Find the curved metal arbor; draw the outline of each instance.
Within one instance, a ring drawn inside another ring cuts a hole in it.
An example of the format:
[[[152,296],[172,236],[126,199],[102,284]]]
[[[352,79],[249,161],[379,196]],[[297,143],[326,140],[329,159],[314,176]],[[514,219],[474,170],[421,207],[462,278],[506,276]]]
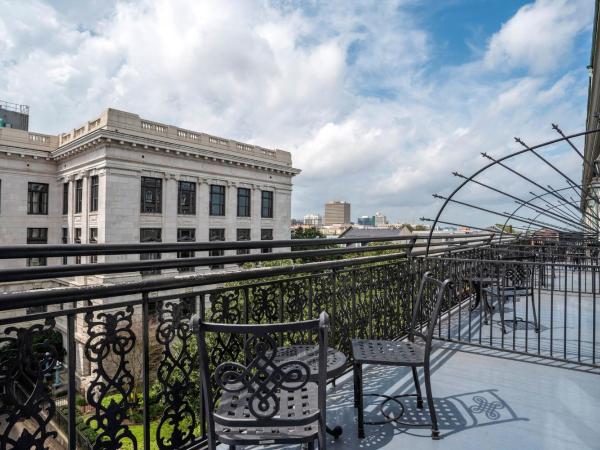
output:
[[[588,161],[573,141],[578,138],[598,133],[600,129],[590,130],[569,135],[565,135],[558,125],[552,123],[552,128],[559,134],[559,138],[528,147],[518,136],[514,138],[523,148],[501,157],[495,158],[485,152],[480,155],[491,161],[469,176],[453,171],[453,175],[464,180],[447,196],[433,194],[434,198],[444,200],[434,220],[422,217],[421,220],[432,222],[427,242],[425,255],[429,255],[430,247],[434,231],[439,224],[463,227],[499,233],[499,243],[509,234],[514,237],[531,235],[541,230],[547,230],[560,234],[575,234],[583,238],[598,237],[598,226],[600,219],[594,211],[581,209],[582,194],[600,204],[597,194],[585,190],[581,183],[576,183],[570,175],[550,159],[557,154],[551,151],[561,144],[566,144],[570,152],[558,154],[564,156],[576,155],[598,176],[598,170],[592,161]],[[448,218],[450,205],[460,206],[460,216],[464,219],[466,209],[504,219],[503,224],[497,223],[492,227],[476,226]],[[486,208],[481,202],[477,204],[469,199],[463,200],[459,195],[473,188],[482,193],[492,193],[496,196],[488,199],[488,203],[492,205]],[[484,178],[489,175],[497,169],[503,180],[501,187],[492,184]],[[560,182],[561,186],[555,187],[542,180],[534,180],[534,174],[545,173],[547,177],[552,176],[552,183]],[[497,205],[508,202],[518,204],[512,211],[496,210]],[[531,163],[522,165],[525,158],[532,158],[536,165],[532,167]],[[518,191],[510,193],[506,186],[514,186]],[[531,217],[521,215],[525,211],[532,213]],[[533,187],[539,192],[532,192]],[[509,182],[512,177],[513,183]]]

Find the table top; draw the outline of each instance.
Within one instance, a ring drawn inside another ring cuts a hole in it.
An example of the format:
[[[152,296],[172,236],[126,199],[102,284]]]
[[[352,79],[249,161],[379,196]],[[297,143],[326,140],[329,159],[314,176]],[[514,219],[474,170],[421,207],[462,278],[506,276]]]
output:
[[[475,283],[491,283],[495,281],[497,279],[494,277],[482,277],[475,276],[471,277],[465,277],[464,280],[467,281]]]
[[[319,349],[318,345],[294,345],[286,347],[279,347],[273,363],[280,364],[290,360],[297,360],[306,363],[309,367],[311,372],[310,379],[315,381],[318,376],[318,369]],[[328,346],[327,353],[327,378],[334,378],[341,375],[344,371],[346,367],[347,358],[345,354],[338,350]]]

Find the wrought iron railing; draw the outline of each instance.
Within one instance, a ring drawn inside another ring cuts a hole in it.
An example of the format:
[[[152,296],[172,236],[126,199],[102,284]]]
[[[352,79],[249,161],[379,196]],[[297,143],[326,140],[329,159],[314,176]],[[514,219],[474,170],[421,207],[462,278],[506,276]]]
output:
[[[598,340],[600,319],[600,266],[596,264],[583,264],[564,261],[541,261],[517,259],[492,260],[457,258],[428,258],[417,260],[422,267],[415,272],[431,270],[441,278],[451,277],[454,282],[455,295],[452,305],[448,305],[444,318],[440,321],[437,336],[440,339],[557,360],[580,365],[599,367],[600,344]]]
[[[417,283],[424,271],[432,269],[438,277],[452,276],[456,284],[445,307],[438,338],[519,351],[518,344],[511,348],[505,336],[496,341],[498,325],[492,320],[489,342],[480,318],[481,309],[463,313],[473,299],[473,292],[462,280],[465,272],[480,266],[475,256],[489,254],[492,236],[474,235],[460,241],[448,242],[442,234],[432,247],[448,257],[422,258],[423,244],[413,237],[372,240],[380,245],[369,247],[346,247],[366,243],[364,239],[317,241],[313,240],[225,243],[197,243],[111,246],[107,245],[41,246],[5,247],[0,253],[1,258],[76,256],[219,250],[271,247],[284,250],[273,253],[104,263],[0,270],[0,279],[12,287],[25,281],[29,286],[80,275],[132,274],[150,267],[167,271],[179,265],[189,267],[229,264],[225,269],[130,279],[107,278],[97,285],[65,286],[0,294],[0,390],[3,396],[0,408],[0,440],[18,449],[28,441],[41,446],[54,438],[50,420],[57,420],[56,402],[46,381],[62,358],[66,364],[68,448],[76,448],[83,422],[87,424],[85,436],[99,449],[105,440],[134,449],[184,449],[203,446],[205,435],[194,341],[189,322],[194,313],[213,321],[236,323],[258,323],[303,320],[326,310],[332,319],[330,344],[349,354],[349,340],[354,337],[393,339],[401,337],[408,323]],[[239,357],[240,343],[214,341],[212,363]],[[15,383],[26,378],[32,387],[24,401],[14,394]],[[556,277],[548,275],[548,266],[540,263],[546,272],[536,269],[535,282],[551,284]],[[47,337],[56,332],[63,336],[64,352]],[[543,347],[531,348],[531,338],[526,338],[525,352],[545,355]],[[559,355],[555,349],[548,356],[576,361],[569,352]],[[256,267],[240,270],[239,263],[259,263]],[[590,363],[582,352],[582,363],[596,364],[595,352]],[[579,335],[579,343],[585,354],[585,336]],[[282,341],[303,339],[297,336],[281,336]],[[273,259],[287,262],[269,267]],[[468,315],[469,338],[464,332]],[[486,264],[505,264],[494,260]],[[33,308],[26,317],[26,308]]]

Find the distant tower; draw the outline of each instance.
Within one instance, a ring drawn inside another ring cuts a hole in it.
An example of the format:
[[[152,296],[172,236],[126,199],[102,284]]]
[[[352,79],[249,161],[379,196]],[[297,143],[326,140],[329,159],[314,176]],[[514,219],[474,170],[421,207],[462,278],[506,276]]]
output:
[[[332,201],[325,204],[324,225],[345,224],[350,224],[350,203],[343,201]]]
[[[323,222],[323,221],[322,217],[318,214],[312,213],[314,214],[308,214],[304,216],[304,225],[313,227],[318,229],[322,228]]]
[[[13,128],[28,131],[29,119],[29,106],[16,104],[0,100],[0,128]]]

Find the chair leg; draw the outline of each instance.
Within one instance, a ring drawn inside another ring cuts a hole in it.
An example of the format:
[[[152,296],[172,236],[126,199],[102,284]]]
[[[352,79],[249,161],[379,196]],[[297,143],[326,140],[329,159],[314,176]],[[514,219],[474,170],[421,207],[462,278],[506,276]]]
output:
[[[308,450],[314,450],[314,442],[312,441],[308,443],[306,447],[307,449]]]
[[[358,408],[358,398],[359,394],[358,387],[359,382],[358,379],[358,373],[357,364],[353,364],[353,377],[354,397],[354,408]]]
[[[499,297],[499,304],[500,314],[502,333],[507,335],[507,331],[505,325],[505,319],[504,304],[507,299],[507,297]]]
[[[430,370],[428,365],[424,365],[424,376],[426,389],[427,399],[431,421],[432,427],[432,439],[436,440],[439,439],[439,431],[437,421],[437,417],[434,404],[431,386],[430,374]]]
[[[423,402],[421,390],[416,367],[411,367],[412,371],[413,378],[416,390],[417,398],[417,407],[420,409],[424,408],[423,407]]]
[[[362,387],[363,382],[362,377],[362,364],[354,364],[355,378],[357,386],[357,396],[358,400],[357,404],[358,412],[358,419],[357,417],[358,425],[358,437],[361,439],[365,437],[364,426],[363,396],[363,391]]]
[[[540,329],[538,320],[537,315],[535,301],[535,297],[533,293],[532,292],[531,299],[532,309],[534,324],[534,328],[536,333],[539,333]]]
[[[321,450],[325,450],[326,448],[326,444],[327,434],[324,426],[323,429],[319,434],[318,441],[318,449]]]

